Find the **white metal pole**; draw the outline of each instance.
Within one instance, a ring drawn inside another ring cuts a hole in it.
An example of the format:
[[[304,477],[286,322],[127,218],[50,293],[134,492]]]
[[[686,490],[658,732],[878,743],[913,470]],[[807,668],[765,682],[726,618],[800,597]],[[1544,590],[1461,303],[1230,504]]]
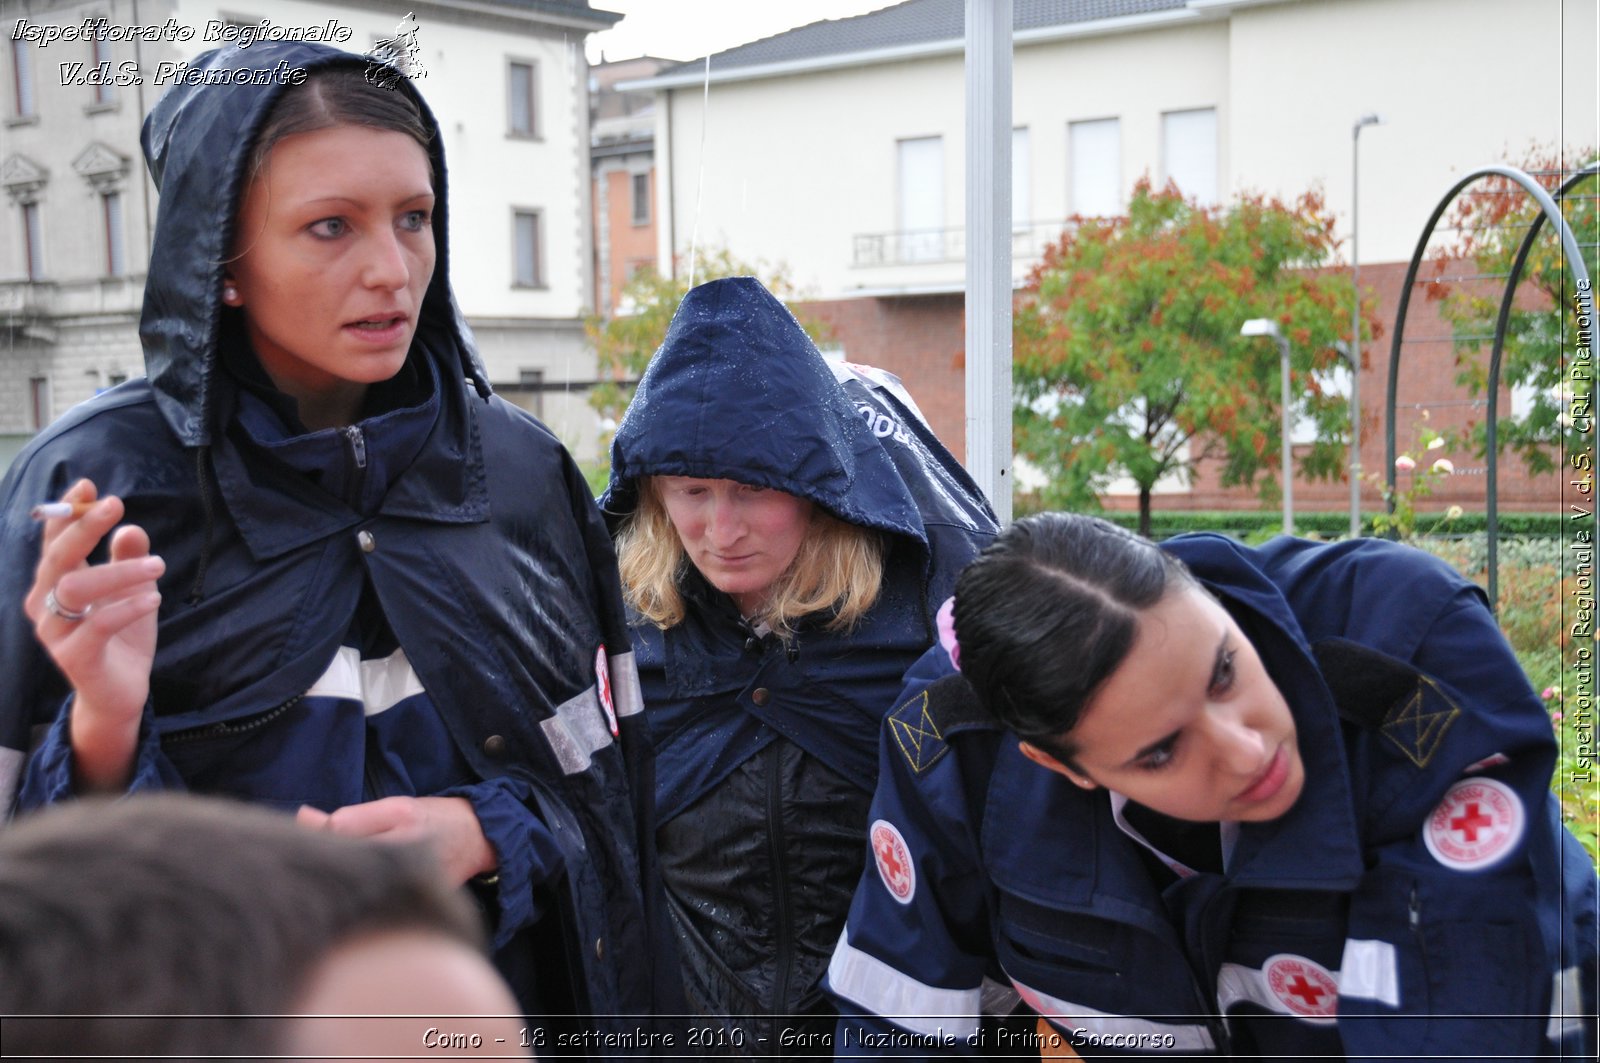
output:
[[[1012,0],[966,0],[965,21],[966,120],[966,293],[965,297],[966,383],[966,466],[992,505],[1002,525],[1010,522],[1012,510],[1012,290],[1011,267]]]
[[[1370,113],[1357,118],[1352,131],[1352,280],[1354,292],[1354,303],[1352,313],[1352,337],[1349,350],[1352,382],[1350,395],[1351,445],[1349,472],[1350,480],[1350,538],[1361,536],[1360,497],[1360,481],[1363,468],[1361,457],[1361,409],[1360,398],[1361,330],[1358,236],[1359,229],[1359,136],[1364,126],[1382,124],[1383,120],[1378,114]]]
[[[1283,480],[1282,511],[1283,534],[1290,535],[1294,534],[1292,445],[1291,440],[1292,425],[1290,383],[1290,347],[1287,338],[1274,333],[1273,337],[1278,344],[1280,353],[1282,421],[1282,476]]]
[[[1361,437],[1360,377],[1361,361],[1361,329],[1358,239],[1359,227],[1359,199],[1358,190],[1359,168],[1359,135],[1365,122],[1359,121],[1353,126],[1352,159],[1352,279],[1354,291],[1350,368],[1351,374],[1350,402],[1351,444],[1349,468],[1350,496],[1349,535],[1353,539],[1361,536],[1360,499],[1360,481],[1362,466],[1360,449]]]

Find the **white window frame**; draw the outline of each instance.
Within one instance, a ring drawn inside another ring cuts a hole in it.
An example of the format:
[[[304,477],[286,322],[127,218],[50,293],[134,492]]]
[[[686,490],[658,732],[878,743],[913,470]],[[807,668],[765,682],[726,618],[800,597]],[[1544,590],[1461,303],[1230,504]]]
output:
[[[1213,206],[1220,202],[1220,177],[1217,112],[1215,106],[1168,111],[1162,113],[1162,182],[1174,181],[1184,196],[1203,206]],[[1209,140],[1205,137],[1207,118],[1209,122]]]
[[[1069,121],[1067,134],[1068,214],[1089,217],[1113,216],[1122,213],[1125,201],[1122,177],[1122,144],[1120,116]],[[1084,158],[1093,152],[1103,150],[1107,143],[1111,144],[1112,158],[1109,162],[1101,158]]]
[[[544,210],[537,208],[513,208],[512,232],[512,287],[519,289],[546,289],[544,250]],[[525,246],[525,220],[531,229],[532,237],[531,247]],[[524,266],[529,267],[531,278],[524,273]]]
[[[540,139],[538,75],[539,66],[537,61],[529,58],[511,57],[507,60],[506,75],[506,98],[507,104],[506,125],[508,137],[527,139]],[[526,127],[518,126],[518,109],[519,95],[526,108]],[[519,69],[527,71],[526,92],[519,92],[517,73]]]

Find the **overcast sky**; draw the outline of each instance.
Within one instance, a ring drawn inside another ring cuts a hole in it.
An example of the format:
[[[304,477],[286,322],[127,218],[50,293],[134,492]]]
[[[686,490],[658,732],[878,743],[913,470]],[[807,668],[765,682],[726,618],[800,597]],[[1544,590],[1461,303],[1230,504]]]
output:
[[[899,0],[589,0],[592,8],[622,13],[625,17],[610,30],[588,36],[587,53],[591,62],[599,62],[602,49],[608,61],[647,55],[679,60],[691,60],[821,20],[848,17],[894,5]]]

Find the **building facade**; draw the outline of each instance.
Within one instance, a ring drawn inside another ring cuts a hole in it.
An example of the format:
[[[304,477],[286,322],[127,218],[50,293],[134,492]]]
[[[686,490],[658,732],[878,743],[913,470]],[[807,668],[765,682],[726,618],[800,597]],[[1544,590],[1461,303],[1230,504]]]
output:
[[[657,264],[657,242],[654,143],[655,121],[653,92],[627,93],[616,90],[619,82],[649,77],[672,62],[648,56],[611,62],[603,58],[590,68],[592,198],[594,206],[594,283],[597,313],[604,317],[616,313],[624,286],[637,269]]]
[[[593,303],[586,36],[619,18],[579,0],[506,0],[310,3],[299,0],[7,0],[1,66],[0,247],[0,433],[12,445],[100,388],[143,371],[137,329],[149,239],[160,204],[146,173],[137,135],[144,115],[188,59],[205,50],[281,31],[312,33],[356,53],[405,38],[418,86],[439,120],[451,169],[451,280],[496,388],[542,417],[581,459],[597,456],[596,421],[583,392],[564,385],[594,379],[594,363],[581,326]]]
[[[1014,0],[1012,195],[1014,277],[1018,286],[1069,217],[1119,213],[1141,176],[1213,204],[1245,191],[1291,199],[1320,187],[1349,250],[1355,144],[1359,143],[1361,282],[1391,326],[1405,265],[1434,206],[1457,179],[1481,165],[1523,158],[1533,147],[1593,149],[1596,141],[1595,4],[1588,0],[1232,0]],[[909,0],[860,17],[818,23],[710,56],[683,64],[624,87],[657,92],[659,263],[667,270],[691,243],[726,245],[742,257],[783,261],[853,359],[883,365],[909,382],[940,435],[959,454],[964,446],[961,292],[964,285],[964,0]],[[1410,406],[1455,409],[1464,400],[1443,357],[1405,362],[1400,390]],[[1366,344],[1363,467],[1382,468],[1381,416],[1389,352],[1382,340]],[[1213,470],[1205,470],[1166,504],[1196,508],[1255,505],[1253,494],[1217,488]],[[1558,486],[1511,472],[1500,493],[1505,507],[1554,507]],[[1348,488],[1319,482],[1295,486],[1302,503],[1342,509]],[[1443,327],[1425,300],[1414,300],[1408,333]],[[1483,496],[1465,477],[1435,493],[1440,503]],[[1385,124],[1354,133],[1355,121],[1374,111]],[[1382,505],[1374,487],[1365,504]]]

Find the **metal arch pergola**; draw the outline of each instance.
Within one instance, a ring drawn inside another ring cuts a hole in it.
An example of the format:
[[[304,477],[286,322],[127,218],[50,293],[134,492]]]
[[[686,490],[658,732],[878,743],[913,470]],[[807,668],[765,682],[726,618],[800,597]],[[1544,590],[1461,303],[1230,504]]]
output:
[[[1578,241],[1561,213],[1559,201],[1581,181],[1600,172],[1600,161],[1593,161],[1561,184],[1553,196],[1520,168],[1485,166],[1460,179],[1442,198],[1423,229],[1402,286],[1391,347],[1385,415],[1386,467],[1389,512],[1393,514],[1396,483],[1396,405],[1402,344],[1411,295],[1430,240],[1441,217],[1464,189],[1480,179],[1503,178],[1521,187],[1541,208],[1528,228],[1508,276],[1499,309],[1489,364],[1486,435],[1487,457],[1486,467],[1487,489],[1486,524],[1487,546],[1487,589],[1491,608],[1497,607],[1498,516],[1497,509],[1498,438],[1497,434],[1498,398],[1502,350],[1515,292],[1520,282],[1526,261],[1547,218],[1555,228],[1574,278],[1576,296],[1574,318],[1588,320],[1592,329],[1593,293]]]

